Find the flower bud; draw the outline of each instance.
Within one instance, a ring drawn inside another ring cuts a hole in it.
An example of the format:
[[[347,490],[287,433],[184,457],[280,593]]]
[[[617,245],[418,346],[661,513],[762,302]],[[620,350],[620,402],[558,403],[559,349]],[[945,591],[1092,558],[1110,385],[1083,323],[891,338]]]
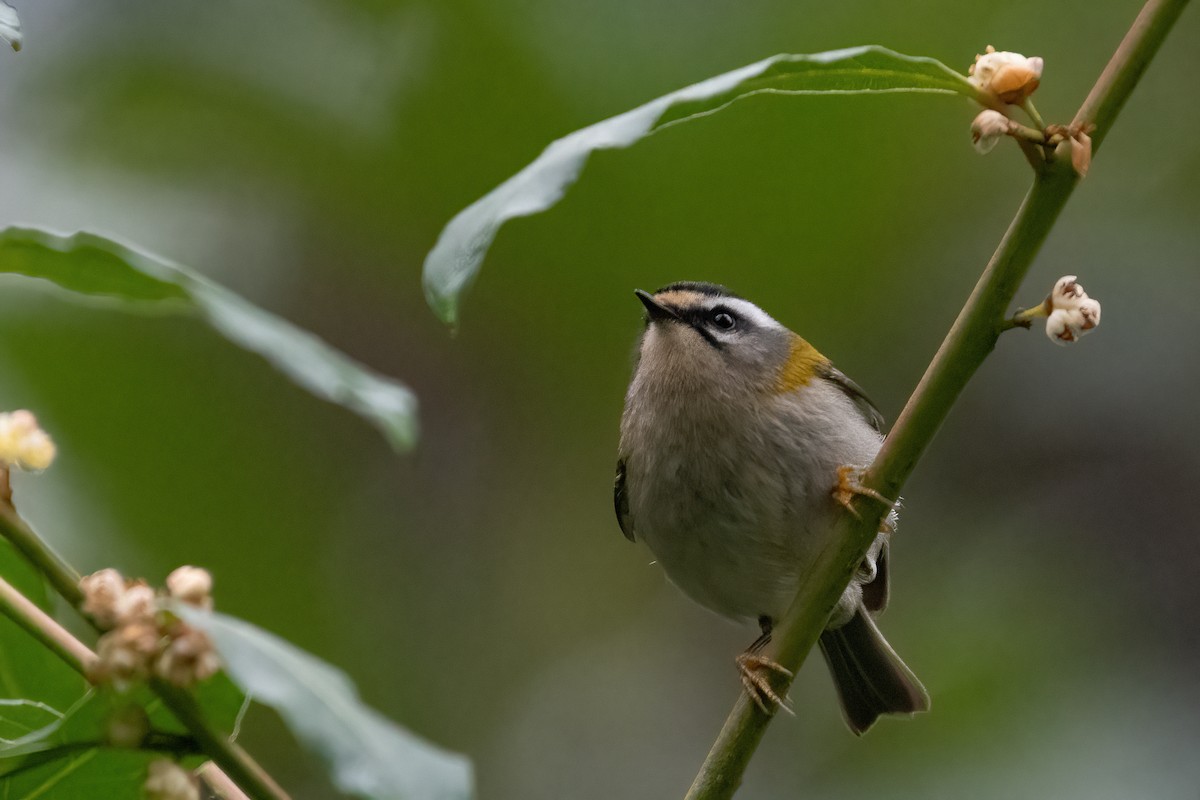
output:
[[[1001,138],[1010,132],[1012,121],[1002,113],[991,109],[985,109],[976,117],[971,126],[972,138],[975,148],[979,153],[984,154],[990,152]]]
[[[82,611],[91,616],[101,628],[110,629],[117,624],[116,604],[126,591],[125,579],[115,569],[107,568],[81,579],[80,587],[84,595]]]
[[[194,777],[175,762],[167,759],[158,759],[148,764],[146,780],[143,785],[143,795],[146,800],[199,800],[200,795],[199,787]]]
[[[1039,57],[1027,58],[1019,53],[1004,51],[998,52],[989,45],[984,55],[977,55],[975,63],[969,69],[970,81],[981,90],[992,92],[1003,102],[1011,104],[1020,104],[1038,88],[1044,65],[1043,59]]]
[[[159,676],[175,686],[187,687],[211,677],[220,669],[220,662],[212,642],[204,632],[187,626],[181,625],[173,635],[168,645],[159,658],[155,666],[155,671]]]
[[[7,413],[0,413],[0,462],[10,467],[14,466],[26,470],[40,471],[49,467],[55,457],[56,449],[50,437],[39,427],[35,416],[27,410],[19,410]]]
[[[154,590],[143,582],[138,582],[128,587],[115,603],[115,612],[117,624],[123,626],[138,623],[153,624],[154,617],[157,611],[157,602]]]
[[[151,663],[158,652],[160,639],[157,628],[153,624],[133,623],[126,624],[101,636],[97,644],[97,661],[90,677],[94,683],[108,683],[119,691],[124,691],[148,677]]]
[[[1099,302],[1089,297],[1077,281],[1076,276],[1070,275],[1059,278],[1046,302],[1049,309],[1046,325],[1046,334],[1053,342],[1063,345],[1077,341],[1079,337],[1097,327],[1100,321],[1101,309]]]
[[[204,569],[192,566],[182,566],[173,571],[166,579],[166,584],[169,595],[186,603],[207,610],[211,610],[213,605],[211,594],[213,583],[211,573]]]
[[[1056,308],[1073,310],[1079,307],[1080,303],[1089,297],[1077,280],[1077,276],[1067,275],[1059,279],[1054,286],[1049,297],[1052,308]]]
[[[1101,307],[1098,301],[1087,297],[1080,305],[1077,310],[1082,320],[1081,331],[1085,332],[1089,331],[1098,326],[1100,321]]]

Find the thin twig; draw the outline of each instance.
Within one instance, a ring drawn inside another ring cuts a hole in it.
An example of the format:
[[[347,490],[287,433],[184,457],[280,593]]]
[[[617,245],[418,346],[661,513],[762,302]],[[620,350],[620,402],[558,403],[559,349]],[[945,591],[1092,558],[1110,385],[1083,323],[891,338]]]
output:
[[[992,350],[1005,323],[1005,313],[1033,259],[1079,180],[1067,159],[1057,159],[1038,171],[1034,184],[971,295],[900,416],[875,461],[862,478],[862,485],[895,498],[973,373]],[[786,615],[776,627],[773,651],[766,655],[796,672],[817,640],[845,586],[876,535],[885,509],[859,498],[855,505],[861,520],[848,513],[841,515],[831,544],[821,552]],[[1149,0],[1074,119],[1079,124],[1094,122],[1093,147],[1104,137],[1146,67],[1188,0]],[[717,800],[732,797],[771,719],[741,694],[687,794],[688,800]],[[786,693],[788,680],[772,676],[775,691]]]
[[[57,655],[75,671],[86,676],[89,668],[96,660],[96,654],[8,582],[0,576],[0,612],[30,634],[39,642]]]
[[[214,794],[222,800],[250,800],[246,794],[223,772],[212,762],[207,762],[197,769],[196,773]]]

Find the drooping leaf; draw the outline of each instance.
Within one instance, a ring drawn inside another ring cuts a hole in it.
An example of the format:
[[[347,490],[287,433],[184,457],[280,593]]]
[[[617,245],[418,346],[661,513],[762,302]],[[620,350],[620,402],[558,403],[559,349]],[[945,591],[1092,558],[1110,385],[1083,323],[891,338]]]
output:
[[[463,800],[473,795],[471,765],[465,757],[441,749],[408,732],[362,703],[352,682],[343,672],[269,633],[236,618],[175,604],[171,610],[212,638],[232,679],[256,701],[274,708],[297,737],[325,760],[336,787],[369,800]]]
[[[531,164],[452,218],[424,262],[424,281],[427,300],[445,322],[455,324],[460,295],[473,280],[501,225],[510,219],[535,214],[554,206],[577,178],[592,151],[626,147],[667,126],[714,113],[743,98],[761,94],[796,95],[824,95],[900,92],[936,93],[976,98],[979,91],[963,76],[933,58],[907,56],[875,45],[806,55],[778,55],[667,94],[623,114],[581,129],[551,143]]]
[[[6,2],[0,2],[0,38],[9,44],[14,51],[19,51],[22,46],[23,38],[20,28],[20,23],[16,10]]]
[[[398,450],[410,448],[416,437],[416,401],[411,392],[399,383],[379,375],[337,351],[313,335],[261,309],[185,267],[101,236],[83,232],[65,236],[37,229],[11,227],[0,231],[0,271],[48,280],[75,294],[119,301],[126,307],[193,312],[234,344],[262,356],[293,381],[315,395],[348,408],[372,422]]]

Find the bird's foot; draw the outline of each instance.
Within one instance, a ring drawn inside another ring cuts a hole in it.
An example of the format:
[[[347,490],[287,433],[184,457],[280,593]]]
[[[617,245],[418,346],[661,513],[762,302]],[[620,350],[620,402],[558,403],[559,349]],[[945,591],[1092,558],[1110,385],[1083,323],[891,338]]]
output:
[[[790,714],[795,714],[782,697],[775,691],[766,673],[773,672],[785,676],[790,680],[793,676],[792,672],[773,660],[748,651],[739,655],[736,660],[738,671],[743,685],[750,698],[764,714],[771,716],[780,708]]]
[[[832,492],[833,499],[856,518],[861,520],[861,516],[854,507],[852,502],[854,495],[863,495],[876,500],[889,508],[895,507],[896,502],[885,497],[876,490],[863,486],[860,481],[863,470],[854,466],[844,465],[837,468],[837,483]]]

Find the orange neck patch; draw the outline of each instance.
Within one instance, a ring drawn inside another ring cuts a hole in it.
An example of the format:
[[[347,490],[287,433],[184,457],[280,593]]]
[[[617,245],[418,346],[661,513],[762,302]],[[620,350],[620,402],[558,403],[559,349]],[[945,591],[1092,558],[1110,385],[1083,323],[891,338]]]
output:
[[[818,367],[828,361],[815,348],[799,335],[793,334],[790,344],[789,355],[780,372],[774,388],[776,394],[781,394],[792,391],[808,384],[816,374]]]

